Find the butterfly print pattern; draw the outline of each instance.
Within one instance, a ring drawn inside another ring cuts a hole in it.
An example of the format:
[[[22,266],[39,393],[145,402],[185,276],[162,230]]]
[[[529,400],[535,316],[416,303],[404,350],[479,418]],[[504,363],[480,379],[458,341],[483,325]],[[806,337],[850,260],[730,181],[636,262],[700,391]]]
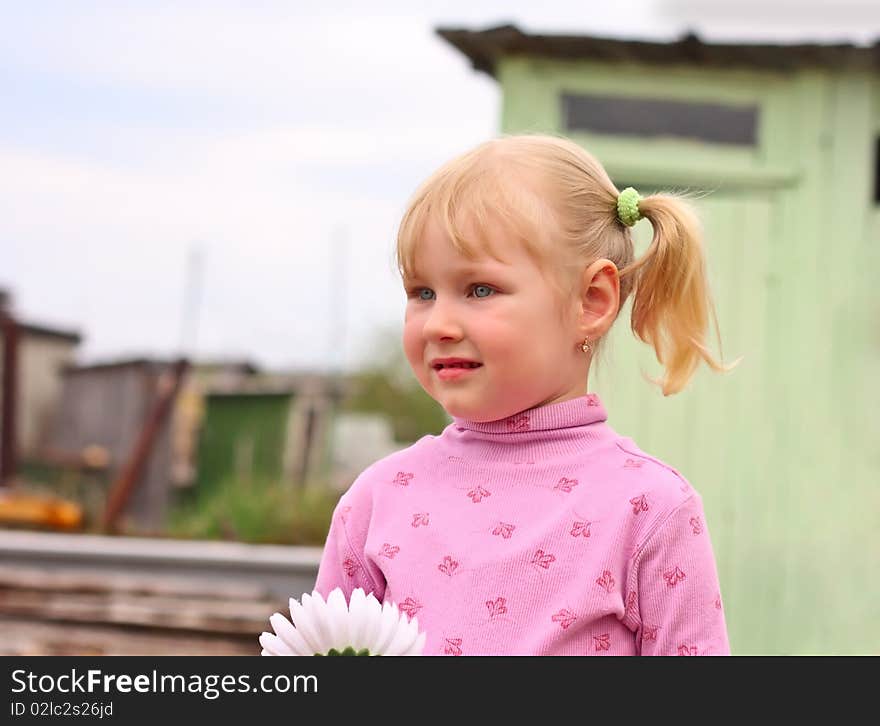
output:
[[[660,626],[654,626],[644,625],[642,631],[642,641],[656,641],[657,637],[657,632]]]
[[[554,488],[554,490],[560,490],[566,493],[570,493],[574,487],[578,485],[578,479],[570,479],[563,476],[557,483]]]
[[[610,648],[610,634],[606,633],[598,636],[593,636],[594,646],[595,651],[608,651]]]
[[[477,487],[468,492],[468,496],[472,501],[474,503],[478,503],[482,501],[482,499],[491,495],[492,494],[481,486],[477,486]]]
[[[627,614],[634,615],[636,608],[637,593],[634,591],[630,591],[628,595],[626,600],[625,613]]]
[[[703,530],[702,524],[699,518],[693,516],[689,521],[694,535],[699,535]]]
[[[535,552],[531,563],[545,569],[549,569],[551,563],[557,560],[553,554],[545,553],[541,548]]]
[[[685,574],[677,565],[674,569],[664,572],[663,576],[666,581],[668,587],[674,587],[687,576]]]
[[[379,554],[392,560],[394,557],[400,550],[399,546],[388,544],[390,543],[384,543],[381,551]]]
[[[420,526],[428,526],[429,522],[429,513],[415,513],[413,517],[411,525],[412,527],[417,528]]]
[[[596,407],[601,406],[597,396],[594,394],[587,394],[587,405],[591,407]]]
[[[443,559],[442,563],[437,566],[440,571],[451,577],[459,566],[458,562],[454,560],[451,556],[447,555]]]
[[[492,534],[497,536],[499,535],[505,539],[509,539],[512,535],[515,525],[502,522],[499,522],[497,526],[493,529]]]
[[[410,472],[397,472],[397,473],[393,481],[394,485],[408,486],[411,480],[414,476],[414,474]]]
[[[643,467],[644,461],[640,460],[628,458],[625,462],[623,468],[635,469],[639,469]]]
[[[633,507],[633,514],[637,515],[641,512],[649,511],[649,507],[646,498],[647,497],[643,494],[639,496],[629,500]]]
[[[419,610],[423,609],[423,605],[413,598],[408,596],[404,601],[398,604],[399,610],[407,614],[408,618],[413,618]]]
[[[581,536],[588,539],[591,535],[590,527],[591,522],[574,521],[570,533],[571,536],[576,537]]]
[[[528,416],[524,414],[512,417],[507,422],[507,429],[514,432],[525,431],[530,431],[530,421]]]
[[[575,614],[570,609],[564,608],[552,615],[551,620],[554,622],[558,623],[563,630],[567,629],[577,618]]]
[[[716,609],[721,610],[722,608],[722,603],[720,593],[716,596],[714,603]]]
[[[488,610],[490,619],[493,619],[497,616],[507,613],[506,600],[504,597],[497,597],[494,601],[490,600],[485,603]]]
[[[361,567],[358,561],[353,557],[349,556],[344,559],[343,563],[343,567],[346,573],[350,577],[354,577],[355,574]]]
[[[698,650],[697,646],[690,646],[682,644],[678,646],[678,656],[698,656]]]
[[[603,572],[601,577],[597,578],[595,582],[601,587],[603,588],[610,594],[613,590],[615,583],[614,579],[611,572],[607,570],[603,571]]]
[[[462,638],[446,638],[445,641],[444,653],[449,655],[458,656],[462,655],[461,645],[462,643]]]

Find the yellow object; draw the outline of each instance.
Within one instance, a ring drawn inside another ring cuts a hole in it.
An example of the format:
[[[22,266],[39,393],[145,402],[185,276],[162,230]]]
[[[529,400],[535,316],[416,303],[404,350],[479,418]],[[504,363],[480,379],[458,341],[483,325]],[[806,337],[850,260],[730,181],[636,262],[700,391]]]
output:
[[[0,524],[27,524],[47,526],[52,528],[69,530],[78,528],[82,525],[83,517],[83,512],[81,507],[75,503],[55,497],[12,491],[5,492],[0,489]]]

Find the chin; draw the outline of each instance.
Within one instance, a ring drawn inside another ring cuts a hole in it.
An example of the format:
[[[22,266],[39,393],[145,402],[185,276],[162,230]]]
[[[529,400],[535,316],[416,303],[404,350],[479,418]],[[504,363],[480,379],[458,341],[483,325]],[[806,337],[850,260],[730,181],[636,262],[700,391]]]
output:
[[[453,400],[446,400],[442,397],[436,397],[435,399],[444,409],[450,416],[476,421],[480,420],[478,406],[469,406]]]
[[[478,403],[470,405],[458,403],[452,401],[447,404],[442,401],[438,401],[450,416],[466,419],[475,422],[484,423],[494,421],[506,417],[502,415],[500,416],[494,414],[484,406],[480,406]]]

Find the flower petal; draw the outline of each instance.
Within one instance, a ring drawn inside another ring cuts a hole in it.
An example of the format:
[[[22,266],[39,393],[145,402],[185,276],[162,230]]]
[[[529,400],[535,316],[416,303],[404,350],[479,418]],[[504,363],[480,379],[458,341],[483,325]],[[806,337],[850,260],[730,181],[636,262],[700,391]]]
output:
[[[295,655],[309,656],[313,655],[313,651],[310,650],[309,646],[294,627],[284,616],[279,613],[275,613],[270,618],[270,622],[276,634],[290,649]]]
[[[399,612],[396,605],[386,601],[383,605],[381,618],[380,629],[375,642],[375,652],[372,648],[370,653],[385,654],[396,633],[396,628],[399,622]]]
[[[423,632],[419,633],[419,628],[417,619],[413,618],[410,622],[409,626],[413,635],[413,640],[410,646],[403,649],[397,654],[403,656],[422,655],[426,641],[427,634]]]
[[[312,594],[304,593],[302,597],[303,608],[308,615],[310,624],[317,637],[317,641],[322,647],[315,652],[326,653],[335,646],[329,610],[321,594],[314,590]]]
[[[378,639],[382,624],[382,605],[371,592],[366,598],[365,602],[366,620],[364,632],[362,637],[363,647],[365,647],[372,653],[378,653]]]
[[[417,624],[410,623],[406,615],[402,613],[396,626],[394,637],[386,649],[387,655],[400,655],[408,651],[414,644],[418,636]]]
[[[261,645],[270,655],[280,656],[295,655],[286,643],[272,633],[264,632],[259,636],[259,641]]]
[[[367,617],[368,613],[367,609],[366,596],[362,588],[356,588],[352,593],[349,603],[349,633],[350,643],[355,650],[359,650],[364,647],[368,647],[364,642],[364,638],[367,628]]]
[[[318,631],[315,626],[311,612],[306,610],[303,604],[299,603],[296,599],[290,598],[289,602],[292,621],[297,630],[306,642],[312,654],[320,652],[324,653],[329,649],[322,640]],[[304,593],[303,600],[305,602],[308,596]]]
[[[425,647],[427,635],[425,632],[421,632],[413,647],[406,655],[422,655]]]
[[[329,594],[325,611],[327,625],[331,640],[332,646],[341,651],[352,644],[349,631],[349,610],[345,595],[340,588],[336,588]]]
[[[410,621],[410,626],[413,640],[411,646],[401,653],[401,655],[421,655],[424,649],[426,638],[426,633],[420,633],[419,625],[417,618],[413,617]]]

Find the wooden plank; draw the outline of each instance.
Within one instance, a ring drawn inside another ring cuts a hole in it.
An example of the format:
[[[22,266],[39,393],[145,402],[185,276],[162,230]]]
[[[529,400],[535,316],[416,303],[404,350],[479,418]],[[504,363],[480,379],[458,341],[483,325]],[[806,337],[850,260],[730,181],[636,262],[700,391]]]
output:
[[[268,589],[255,584],[237,583],[216,579],[185,579],[181,577],[132,575],[114,572],[99,573],[93,570],[52,570],[0,565],[0,589],[22,589],[61,592],[96,592],[175,596],[191,598],[214,598],[228,601],[257,600],[272,600]]]
[[[0,590],[0,614],[39,620],[82,622],[101,624],[141,625],[170,630],[184,630],[239,634],[259,633],[268,626],[269,618],[274,612],[284,610],[284,605],[266,602],[225,602],[221,600],[211,600],[111,594],[56,593],[41,591],[17,590]]]
[[[12,618],[0,618],[0,629],[3,633],[0,643],[0,656],[61,655],[111,656],[116,655],[226,655],[235,656],[260,654],[259,632],[248,637],[195,635],[111,626],[41,622]]]

